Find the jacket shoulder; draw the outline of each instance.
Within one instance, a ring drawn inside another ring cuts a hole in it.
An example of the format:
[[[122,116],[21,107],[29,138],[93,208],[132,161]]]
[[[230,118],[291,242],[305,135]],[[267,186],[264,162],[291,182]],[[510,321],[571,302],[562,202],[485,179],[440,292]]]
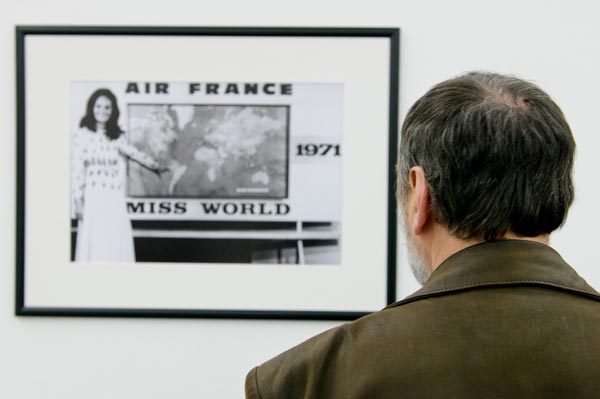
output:
[[[294,347],[250,371],[246,378],[246,395],[247,399],[299,398],[355,397],[360,384],[351,383],[365,377],[364,372],[366,366],[380,357],[381,340],[386,341],[385,335],[393,318],[402,314],[404,309],[390,309],[377,312],[326,331]],[[346,384],[332,384],[331,381],[346,381]]]
[[[287,351],[251,371],[246,382],[247,397],[251,399],[300,398],[395,398],[400,392],[410,397],[444,397],[448,389],[461,393],[462,397],[475,397],[471,394],[492,391],[504,392],[503,397],[531,397],[531,392],[558,383],[550,364],[571,364],[561,370],[560,386],[584,387],[586,392],[600,388],[600,383],[589,384],[600,379],[600,367],[600,302],[570,292],[535,286],[504,286],[455,292],[441,296],[424,298],[380,311],[322,333]],[[506,378],[527,378],[529,385],[506,385]],[[579,372],[582,368],[590,371],[587,376]]]

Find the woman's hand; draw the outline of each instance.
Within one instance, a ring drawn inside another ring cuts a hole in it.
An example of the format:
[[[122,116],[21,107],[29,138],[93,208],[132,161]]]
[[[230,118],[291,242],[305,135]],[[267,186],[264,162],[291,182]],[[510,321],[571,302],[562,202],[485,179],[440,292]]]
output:
[[[169,171],[171,169],[167,166],[161,165],[157,163],[157,167],[150,169],[160,178],[162,174]]]

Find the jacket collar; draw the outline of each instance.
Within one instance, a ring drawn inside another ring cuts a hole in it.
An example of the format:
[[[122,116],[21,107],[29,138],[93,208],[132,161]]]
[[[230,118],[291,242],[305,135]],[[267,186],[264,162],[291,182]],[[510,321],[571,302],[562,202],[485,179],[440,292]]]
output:
[[[561,257],[557,252],[547,245],[527,240],[501,240],[503,241],[486,242],[469,247],[454,254],[444,261],[432,274],[421,289],[404,299],[388,306],[387,308],[395,307],[421,299],[481,287],[525,285],[532,285],[543,286],[569,291],[600,300],[600,294],[585,282]]]

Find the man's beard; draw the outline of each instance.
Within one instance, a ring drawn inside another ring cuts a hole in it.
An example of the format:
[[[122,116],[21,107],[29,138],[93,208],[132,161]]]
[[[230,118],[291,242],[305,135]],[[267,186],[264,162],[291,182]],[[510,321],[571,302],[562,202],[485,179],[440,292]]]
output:
[[[429,268],[425,256],[422,251],[415,242],[412,235],[410,233],[407,224],[407,214],[404,205],[400,204],[401,211],[400,220],[401,230],[404,235],[406,251],[407,251],[407,258],[413,274],[418,282],[422,285],[427,281],[430,275]]]

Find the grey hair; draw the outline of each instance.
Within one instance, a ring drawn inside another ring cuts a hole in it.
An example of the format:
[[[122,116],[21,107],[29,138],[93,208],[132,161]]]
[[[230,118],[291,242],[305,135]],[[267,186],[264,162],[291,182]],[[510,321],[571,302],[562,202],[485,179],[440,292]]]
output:
[[[431,193],[434,219],[447,226],[451,234],[463,239],[474,238],[489,240],[499,239],[508,232],[529,237],[552,232],[563,224],[574,197],[572,174],[575,144],[570,128],[560,108],[547,94],[534,84],[515,77],[485,72],[471,72],[435,85],[412,106],[403,123],[397,167],[397,194],[401,200],[409,190],[408,173],[413,166],[422,166]]]

